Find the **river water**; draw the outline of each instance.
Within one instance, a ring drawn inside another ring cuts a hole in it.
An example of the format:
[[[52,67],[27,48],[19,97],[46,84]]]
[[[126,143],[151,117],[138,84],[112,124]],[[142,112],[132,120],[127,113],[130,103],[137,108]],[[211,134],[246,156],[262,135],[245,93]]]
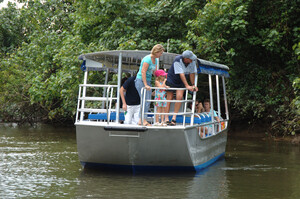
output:
[[[256,199],[261,198],[265,199],[284,198],[300,198],[300,147],[289,143],[269,141],[256,138],[241,138],[229,136],[225,158],[197,173],[142,173],[134,174],[130,173],[93,170],[85,170],[81,168],[77,154],[75,128],[58,128],[42,125],[34,127],[19,127],[15,125],[0,124],[0,198],[121,198],[125,199],[140,198],[171,198],[198,198],[212,199],[217,198]]]

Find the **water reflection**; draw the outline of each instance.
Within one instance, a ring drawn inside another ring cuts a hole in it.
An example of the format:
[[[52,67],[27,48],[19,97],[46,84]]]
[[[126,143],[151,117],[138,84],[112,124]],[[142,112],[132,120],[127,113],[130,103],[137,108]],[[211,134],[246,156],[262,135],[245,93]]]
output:
[[[197,198],[228,198],[233,199],[272,198],[300,198],[300,146],[291,144],[253,139],[254,140],[229,137],[225,158],[217,162],[208,168],[197,173],[141,173],[115,172],[82,169],[79,163],[77,151],[75,132],[75,128],[59,128],[48,126],[24,127],[0,125],[0,198],[119,198]]]
[[[75,135],[73,130],[69,128],[55,128],[47,126],[34,127],[23,127],[0,125],[0,148],[1,154],[0,171],[0,198],[45,197],[59,197],[69,193],[69,188],[74,186],[78,181],[74,174],[75,169],[77,164],[77,173],[79,172],[80,166],[76,163],[77,157]],[[72,165],[74,165],[66,167],[65,163]]]
[[[299,170],[300,166],[299,146],[294,146],[289,143],[281,143],[270,141],[261,140],[237,139],[232,138],[226,147],[228,151],[226,160],[227,164],[223,169],[227,177],[228,182],[229,198],[264,198],[300,198],[300,192],[298,188],[296,188],[295,184],[299,184],[299,180],[300,174]],[[296,159],[295,155],[296,153],[298,157]]]
[[[225,161],[224,159],[217,162],[210,167],[197,173],[193,172],[180,172],[148,173],[140,172],[133,175],[132,173],[128,172],[105,171],[88,169],[83,170],[79,178],[80,181],[78,189],[77,196],[86,197],[99,198],[103,197],[116,198],[141,198],[222,198],[226,197],[227,193],[226,177],[222,169],[225,165]]]

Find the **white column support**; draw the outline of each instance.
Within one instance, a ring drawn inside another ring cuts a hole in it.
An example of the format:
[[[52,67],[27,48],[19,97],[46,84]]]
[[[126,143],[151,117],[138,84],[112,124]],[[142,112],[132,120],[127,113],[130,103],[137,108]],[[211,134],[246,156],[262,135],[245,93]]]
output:
[[[221,114],[220,99],[219,84],[219,77],[220,76],[216,75],[216,87],[217,97],[218,115],[219,119],[221,118]],[[221,129],[221,124],[219,124],[218,127],[219,127],[218,131],[222,130]]]
[[[226,116],[226,120],[229,120],[229,115],[227,102],[226,89],[225,82],[225,78],[226,77],[222,76],[222,82],[223,86],[224,98],[225,110]]]
[[[140,104],[141,108],[141,124],[144,124],[145,114],[144,115],[145,109],[145,105],[146,101],[145,103],[146,98],[146,94],[147,90],[144,88],[142,88],[141,91],[141,95],[142,103]]]
[[[119,54],[118,70],[118,80],[117,95],[116,113],[116,123],[119,123],[120,107],[119,108],[120,104],[120,89],[121,85],[122,73],[122,53]]]
[[[185,93],[186,93],[184,100],[185,99],[184,105],[184,109],[183,122],[183,124],[184,128],[186,125],[186,121],[185,123],[186,119],[186,115],[185,115],[187,107],[187,102],[186,101],[188,97],[188,91],[187,89]],[[191,124],[192,126],[192,122],[191,120]],[[191,119],[192,121],[192,116]]]
[[[213,97],[212,82],[212,78],[210,73],[209,76],[209,85],[210,99],[210,103],[211,107],[210,111],[211,117],[211,122],[214,122],[214,110],[213,112],[214,108],[213,101]],[[215,134],[214,127],[214,125],[212,125],[212,130],[213,134]]]
[[[86,88],[88,73],[88,68],[86,68],[86,71],[84,73],[84,83],[82,96],[83,98],[86,97]],[[84,109],[85,107],[85,100],[82,100],[81,103],[81,109]],[[84,116],[84,112],[81,112],[80,117],[80,121],[83,121]]]
[[[193,92],[193,97],[192,108],[192,112],[194,113],[195,112],[195,108],[196,94],[198,92],[194,91]],[[195,76],[195,82],[194,80],[195,87],[197,87],[198,79],[198,73],[196,73]],[[192,114],[191,118],[191,122],[190,125],[194,125],[194,114],[193,114]]]
[[[107,85],[108,83],[109,69],[108,67],[106,70],[105,81],[105,83],[103,84]],[[105,87],[103,90],[103,97],[106,97],[106,92],[107,88]],[[102,109],[104,109],[104,106],[105,104],[103,100],[102,105]]]

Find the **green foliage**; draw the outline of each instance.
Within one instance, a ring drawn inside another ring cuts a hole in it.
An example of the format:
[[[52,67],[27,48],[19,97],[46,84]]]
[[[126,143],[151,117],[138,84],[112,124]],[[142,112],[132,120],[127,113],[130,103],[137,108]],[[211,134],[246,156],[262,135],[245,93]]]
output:
[[[189,40],[188,45],[195,45],[196,52],[206,59],[213,61],[224,63],[230,66],[230,73],[231,77],[228,83],[229,98],[232,107],[235,111],[234,117],[241,119],[245,118],[254,121],[258,119],[271,122],[287,119],[287,115],[292,111],[290,105],[295,96],[293,92],[292,83],[295,77],[299,76],[299,62],[294,54],[299,55],[299,51],[298,44],[300,40],[299,29],[300,20],[296,13],[300,11],[297,1],[267,1],[218,0],[209,2],[202,10],[199,10],[197,17],[188,23],[190,30],[188,36]],[[280,132],[276,128],[272,130],[279,134],[288,133],[288,131]],[[291,50],[294,48],[295,53]]]
[[[78,55],[89,49],[94,50],[93,45],[87,46],[81,43],[78,36],[74,36],[68,33],[68,27],[71,21],[68,16],[71,4],[67,1],[59,3],[61,1],[48,1],[42,4],[38,1],[29,1],[26,9],[20,11],[25,19],[24,29],[27,35],[27,40],[24,40],[22,46],[14,53],[10,54],[0,62],[0,81],[1,85],[0,88],[1,119],[6,120],[21,120],[26,116],[28,121],[47,118],[52,120],[71,119],[75,111],[78,88],[77,86],[81,80],[82,74],[79,67]]]
[[[272,125],[273,129],[277,129],[279,130],[275,133],[282,131],[280,132],[286,132],[286,134],[287,134],[293,135],[300,134],[300,79],[299,77],[295,79],[293,83],[294,93],[296,97],[295,98],[292,102],[290,107],[292,108],[290,109],[285,109],[285,111],[283,106],[279,107],[282,108],[282,114],[280,118],[276,118],[276,120],[272,122]]]
[[[300,116],[300,77],[299,77],[295,79],[293,83],[294,92],[296,97],[295,98],[292,103],[292,107],[293,107],[296,114]]]
[[[78,55],[83,53],[112,49],[151,49],[153,45],[160,43],[166,47],[169,42],[169,52],[179,53],[187,49],[192,50],[201,58],[226,64],[230,67],[230,78],[227,82],[229,102],[232,110],[232,118],[247,119],[251,121],[261,120],[272,125],[274,133],[278,135],[298,132],[299,126],[299,101],[300,19],[298,15],[300,11],[297,0],[256,1],[250,0],[215,0],[211,1],[197,0],[180,1],[176,0],[98,0],[82,0],[78,1],[70,0],[48,0],[44,1],[30,0],[19,0],[26,6],[17,10],[12,3],[0,12],[0,119],[7,121],[33,121],[43,119],[58,121],[70,120],[75,116],[78,85],[83,80]],[[103,78],[106,73],[90,73],[91,81],[96,82]],[[108,82],[115,82],[117,76],[113,76]],[[96,95],[103,90],[92,91]]]
[[[295,50],[295,55],[296,55],[298,60],[300,60],[300,42],[298,43],[296,43],[293,47],[294,52]],[[300,28],[298,28],[296,29],[300,29]]]
[[[23,19],[21,15],[20,10],[16,9],[12,4],[9,4],[7,8],[2,8],[2,10],[0,10],[0,57],[2,53],[4,57],[6,53],[7,53],[11,52],[20,45],[25,38],[23,34],[23,30],[22,26],[23,22]]]
[[[147,1],[140,1],[118,0],[113,1],[109,0],[104,0],[96,2],[91,0],[89,1],[83,1],[77,3],[78,11],[74,17],[76,34],[81,35],[83,42],[88,43],[93,42],[98,43],[108,49],[151,49],[155,43],[166,43],[169,38],[173,43],[173,52],[179,52],[180,43],[184,40],[188,30],[186,24],[188,20],[193,18],[196,14],[196,10],[201,8],[204,5],[205,1],[194,0],[180,1],[175,0]]]
[[[110,49],[151,49],[154,44],[167,42],[168,38],[172,46],[170,50],[177,51],[187,31],[186,22],[196,14],[196,7],[201,8],[206,1],[189,0],[184,2],[173,0],[151,1],[108,0],[94,1],[74,1],[68,0],[64,1],[52,0],[43,1],[29,0],[23,0],[24,5],[23,9],[17,9],[12,5],[0,11],[1,19],[0,39],[2,39],[1,70],[0,86],[1,118],[5,120],[13,120],[35,112],[35,116],[30,119],[45,118],[56,120],[69,119],[74,116],[78,87],[82,77],[77,58],[81,53]],[[90,77],[92,82],[102,78],[104,74],[94,74]],[[110,82],[116,81],[115,76]]]

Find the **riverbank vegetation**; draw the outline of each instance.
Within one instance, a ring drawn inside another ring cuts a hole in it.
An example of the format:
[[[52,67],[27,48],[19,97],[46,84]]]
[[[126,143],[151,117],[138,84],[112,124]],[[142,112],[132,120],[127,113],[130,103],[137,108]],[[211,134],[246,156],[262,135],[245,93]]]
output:
[[[230,67],[230,77],[227,81],[229,102],[232,122],[241,121],[250,125],[262,124],[275,136],[291,135],[300,134],[300,35],[299,0],[293,0],[256,1],[250,0],[188,0],[184,1],[172,0],[103,0],[99,1],[89,0],[82,1],[66,0],[62,1],[56,0],[37,1],[33,0],[19,0],[24,6],[18,10],[13,3],[0,10],[0,117],[2,121],[33,122],[39,121],[52,122],[73,122],[76,109],[78,86],[82,81],[82,73],[78,56],[83,53],[121,49],[131,50],[135,49],[148,50],[156,43],[160,43],[167,47],[169,41],[169,52],[180,53],[184,50],[191,49],[200,58],[225,64]]]

